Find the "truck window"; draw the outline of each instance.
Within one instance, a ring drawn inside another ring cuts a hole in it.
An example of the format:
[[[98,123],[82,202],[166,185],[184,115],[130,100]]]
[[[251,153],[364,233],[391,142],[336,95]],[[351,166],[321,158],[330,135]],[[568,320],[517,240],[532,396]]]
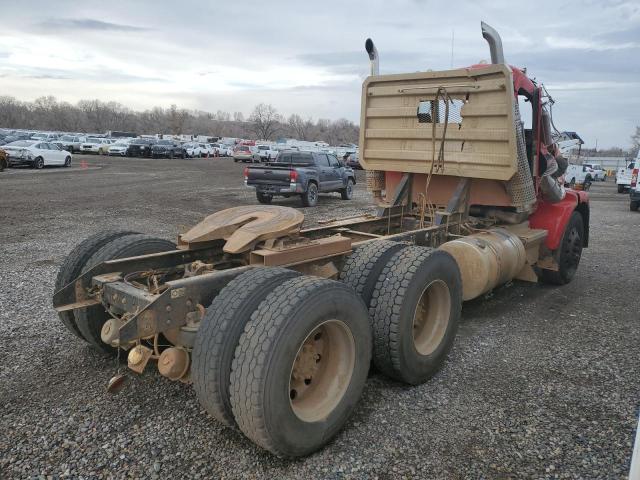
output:
[[[291,163],[292,157],[291,159],[292,155],[289,153],[285,153],[287,154],[281,154],[277,156],[276,162],[281,163]]]
[[[329,159],[328,159],[326,154],[314,154],[314,156],[316,160],[316,164],[319,166],[325,167],[330,166]]]
[[[327,155],[329,160],[330,165],[333,167],[339,167],[340,165],[340,163],[337,158],[333,155]]]
[[[292,154],[292,163],[305,164],[312,164],[313,162],[310,154],[300,153],[296,153]]]

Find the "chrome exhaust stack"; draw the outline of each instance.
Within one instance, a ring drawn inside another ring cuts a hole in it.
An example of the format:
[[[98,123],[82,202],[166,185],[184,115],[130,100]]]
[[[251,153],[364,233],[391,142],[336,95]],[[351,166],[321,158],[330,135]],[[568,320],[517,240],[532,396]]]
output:
[[[505,62],[503,49],[502,42],[501,38],[497,31],[492,27],[484,22],[481,22],[481,28],[483,37],[489,45],[492,64],[504,64]]]
[[[379,57],[377,49],[374,44],[373,40],[370,38],[368,38],[365,43],[365,48],[369,57],[370,61],[370,75],[379,75]]]

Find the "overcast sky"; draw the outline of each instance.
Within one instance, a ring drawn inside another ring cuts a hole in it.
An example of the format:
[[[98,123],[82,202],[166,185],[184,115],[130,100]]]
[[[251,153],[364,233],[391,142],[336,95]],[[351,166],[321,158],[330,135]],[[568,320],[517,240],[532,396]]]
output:
[[[501,32],[507,63],[527,68],[529,75],[544,82],[555,99],[554,120],[558,129],[578,131],[590,147],[627,146],[635,126],[640,124],[640,2],[636,0],[539,1],[517,2],[512,0],[470,1],[352,1],[342,0],[306,1],[153,1],[0,1],[3,23],[0,32],[0,94],[30,100],[45,94],[72,102],[89,97],[117,101],[136,110],[173,104],[190,109],[249,113],[257,102],[271,103],[283,114],[298,113],[306,117],[359,120],[361,83],[369,71],[363,41],[371,35],[380,51],[382,73],[399,73],[430,69],[441,70],[451,67],[451,39],[454,31],[453,65],[460,68],[490,57],[480,31],[481,19]]]

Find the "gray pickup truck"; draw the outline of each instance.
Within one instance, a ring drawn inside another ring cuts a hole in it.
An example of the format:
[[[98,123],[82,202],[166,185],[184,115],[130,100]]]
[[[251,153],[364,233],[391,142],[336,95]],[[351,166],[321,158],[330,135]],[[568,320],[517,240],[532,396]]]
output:
[[[339,192],[344,200],[351,199],[356,181],[353,169],[343,164],[333,155],[324,153],[289,151],[282,151],[277,155],[276,160],[260,166],[246,167],[244,171],[245,186],[256,188],[257,199],[260,203],[269,204],[274,196],[280,196],[289,197],[293,195],[300,195],[304,206],[315,206],[318,201],[318,192]]]

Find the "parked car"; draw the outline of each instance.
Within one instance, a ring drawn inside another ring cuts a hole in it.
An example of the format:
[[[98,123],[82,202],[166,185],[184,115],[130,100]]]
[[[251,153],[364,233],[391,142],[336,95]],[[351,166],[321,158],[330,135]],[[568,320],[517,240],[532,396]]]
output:
[[[217,151],[216,150],[211,143],[201,143],[200,146],[203,152],[203,156],[208,157],[215,156]]]
[[[273,196],[283,196],[300,195],[304,206],[316,206],[319,192],[339,192],[344,200],[351,199],[356,181],[353,169],[343,164],[334,155],[314,152],[282,151],[274,161],[263,166],[253,166],[245,168],[244,175],[246,186],[255,188],[258,201],[265,204],[271,203]]]
[[[242,161],[243,162],[253,162],[254,160],[253,154],[255,153],[254,147],[246,145],[239,145],[234,149],[233,154],[234,162]]]
[[[173,140],[168,140],[160,140],[153,144],[151,148],[151,156],[154,158],[164,157],[165,158],[170,158],[179,157],[185,159],[187,155],[185,148],[179,143]]]
[[[591,168],[585,165],[581,165],[569,164],[564,175],[565,181],[565,185],[573,188],[575,185],[582,185],[584,190],[588,190],[594,178],[593,171]]]
[[[86,141],[86,137],[77,135],[64,135],[52,142],[59,146],[61,149],[66,150],[73,153],[81,151],[81,147],[82,143]]]
[[[343,156],[343,160],[346,165],[354,169],[357,169],[362,170],[362,167],[359,161],[357,154],[353,153],[347,153]]]
[[[129,142],[125,141],[118,141],[108,146],[107,155],[112,156],[123,156],[121,157],[127,156],[128,151],[130,146]]]
[[[185,150],[188,157],[192,158],[206,156],[207,150],[203,149],[202,144],[195,142],[189,142],[182,145]]]
[[[2,146],[7,155],[8,166],[29,165],[36,169],[40,169],[46,166],[53,165],[62,165],[66,167],[70,166],[72,161],[72,153],[64,150],[51,143],[34,140],[21,140]]]
[[[616,179],[617,189],[618,193],[622,193],[630,188],[632,173],[635,168],[640,165],[640,161],[637,158],[635,161],[631,162],[625,167],[620,168],[616,173]]]
[[[134,157],[152,157],[152,147],[155,141],[150,139],[139,138],[131,141],[129,144],[127,152],[127,156]]]
[[[637,167],[633,169],[630,184],[630,211],[637,211],[640,206],[640,190],[639,173],[640,171]]]
[[[86,141],[82,143],[81,148],[81,153],[90,153],[99,154],[101,151],[101,147],[106,146],[110,144],[107,139],[94,137],[88,137]]]
[[[31,135],[30,139],[32,140],[47,141],[52,140],[56,140],[58,137],[58,135],[53,133],[38,133]]]
[[[597,181],[606,181],[606,176],[607,178],[606,171],[598,164],[588,163],[584,163],[583,165],[592,169],[593,171],[593,179]]]
[[[254,154],[253,155],[253,160],[259,162],[268,162],[277,157],[278,151],[274,150],[271,146],[267,145],[256,145]]]

